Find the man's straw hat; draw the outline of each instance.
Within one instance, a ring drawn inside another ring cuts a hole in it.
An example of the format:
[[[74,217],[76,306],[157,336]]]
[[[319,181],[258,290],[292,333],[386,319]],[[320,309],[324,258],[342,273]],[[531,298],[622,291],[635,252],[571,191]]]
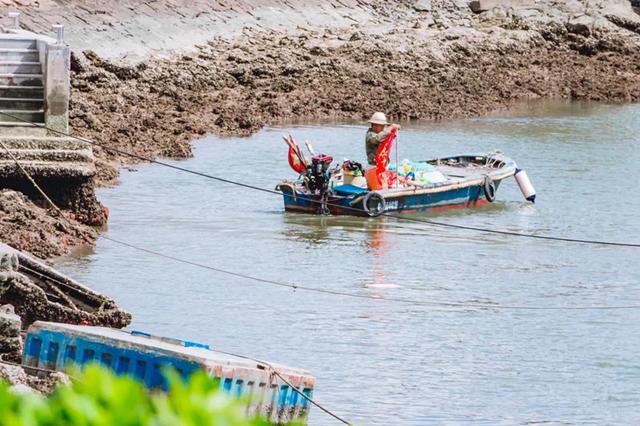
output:
[[[386,116],[384,113],[380,112],[375,112],[371,117],[368,122],[372,124],[388,125],[389,124],[387,121]]]

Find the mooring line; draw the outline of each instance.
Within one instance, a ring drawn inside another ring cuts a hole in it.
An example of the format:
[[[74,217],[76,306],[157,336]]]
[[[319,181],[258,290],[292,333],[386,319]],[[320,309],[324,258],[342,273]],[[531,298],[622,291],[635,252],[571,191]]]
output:
[[[236,353],[229,352],[216,349],[211,349],[211,351],[252,361],[258,363],[260,367],[269,370],[298,394],[303,397],[316,407],[343,423],[348,425],[352,425],[352,423],[330,411],[295,387],[285,378],[282,375],[271,363],[248,356],[236,354]]]
[[[106,150],[143,161],[156,164],[183,172],[256,191],[283,196],[280,192],[224,178],[174,165],[169,163],[126,151],[118,148],[111,147],[105,144],[80,137],[48,127],[48,126],[26,120],[8,113],[0,111],[0,114],[36,127],[45,129],[56,134],[72,138],[91,145],[98,146]],[[640,243],[628,243],[549,236],[501,230],[465,225],[461,225],[412,217],[384,212],[380,216],[389,217],[394,219],[443,227],[516,237],[562,242],[607,246],[640,248]],[[363,209],[331,203],[327,205],[363,214]],[[302,200],[321,205],[321,201],[299,196]]]
[[[273,280],[224,269],[181,258],[103,235],[101,238],[129,248],[179,263],[188,265],[244,279],[289,289],[338,296],[362,299],[403,303],[420,306],[434,306],[452,308],[497,309],[524,310],[602,310],[625,309],[640,309],[640,305],[621,305],[609,306],[603,305],[581,306],[542,306],[508,305],[485,303],[476,303],[434,300],[398,298],[375,296],[305,286],[295,283]],[[31,177],[29,173],[19,164],[19,160],[9,152],[8,148],[0,141],[5,150],[10,153],[16,163],[38,191],[68,225],[73,226],[72,222]]]
[[[328,409],[314,399],[305,394],[297,388],[280,373],[271,363],[248,356],[237,354],[216,349],[209,349],[213,352],[240,358],[256,362],[262,368],[271,372],[280,379],[296,393],[327,414],[344,424],[348,425],[352,425],[352,423]],[[47,374],[59,373],[60,371],[47,368],[25,365],[1,359],[0,364],[4,363],[10,365],[26,369],[30,369],[43,372]],[[72,374],[65,373],[71,381],[78,380]]]
[[[414,300],[409,299],[380,297],[315,288],[261,278],[222,269],[168,255],[105,236],[106,240],[150,254],[181,263],[250,280],[298,290],[363,299],[380,300],[393,302],[408,303],[416,305],[440,306],[460,308],[505,309],[532,310],[602,310],[625,309],[640,309],[640,305],[551,307],[502,305],[474,303]],[[278,192],[222,178],[180,167],[117,149],[112,148],[81,138],[21,119],[10,114],[0,113],[13,118],[81,141],[142,160],[158,164],[178,170],[227,183],[255,190],[282,195]],[[515,236],[535,238],[559,241],[606,245],[634,247],[640,247],[640,244],[613,243],[609,242],[540,236],[531,234],[525,234],[443,223],[388,214],[383,215],[394,218],[435,225]],[[271,364],[249,357],[230,353],[228,354],[246,358],[265,365],[277,376],[293,390],[321,410],[344,424],[351,425],[351,423],[324,407],[289,383]],[[35,188],[60,216],[65,221],[72,227],[72,223],[34,180],[4,143],[1,139],[0,144]],[[362,211],[360,208],[352,210]],[[222,353],[226,352],[215,350]]]
[[[0,145],[10,156],[22,172],[33,185],[36,189],[52,207],[63,220],[73,227],[72,222],[52,200],[46,193],[35,181],[27,171],[22,166],[19,161],[0,139]],[[272,365],[263,361],[258,361],[250,357],[242,356],[242,357],[263,363],[276,375],[284,382],[312,404],[344,424],[351,425],[351,423],[340,417],[294,387]],[[153,251],[137,247],[131,244],[111,238],[105,236],[104,238],[108,240],[128,247],[135,248],[142,251],[158,255],[162,255]],[[208,268],[211,270],[229,273],[231,272],[215,268]],[[262,282],[275,284],[278,282],[266,280],[261,280]],[[169,259],[178,260],[180,259],[164,255],[163,257]],[[250,278],[243,274],[233,274],[239,277]],[[194,262],[181,261],[184,263],[188,263],[192,265],[198,265]],[[53,281],[58,281],[54,277]]]
[[[177,257],[108,237],[101,237],[111,242],[169,260],[211,271],[266,284],[290,289],[294,291],[298,290],[315,293],[361,299],[402,303],[419,306],[443,307],[448,308],[461,308],[486,309],[556,311],[561,310],[604,310],[627,309],[640,309],[640,305],[615,305],[611,306],[603,305],[573,306],[543,306],[509,305],[486,303],[460,302],[438,300],[398,298],[392,297],[374,296],[305,286],[294,282],[277,281],[228,270]]]

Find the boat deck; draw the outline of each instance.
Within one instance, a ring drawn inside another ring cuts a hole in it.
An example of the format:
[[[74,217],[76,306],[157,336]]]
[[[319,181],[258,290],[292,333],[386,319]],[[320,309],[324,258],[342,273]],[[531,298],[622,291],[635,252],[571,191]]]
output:
[[[457,180],[478,179],[483,178],[491,173],[496,171],[496,169],[487,166],[467,167],[444,165],[436,166],[436,170],[440,172],[444,175],[451,180]]]

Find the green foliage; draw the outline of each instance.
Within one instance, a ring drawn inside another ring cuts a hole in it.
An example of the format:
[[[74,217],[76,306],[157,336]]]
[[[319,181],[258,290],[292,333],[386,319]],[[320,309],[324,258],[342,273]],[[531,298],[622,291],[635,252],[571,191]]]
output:
[[[219,385],[203,372],[196,373],[185,383],[175,371],[165,371],[169,384],[169,392],[147,392],[140,383],[127,376],[117,376],[97,364],[86,367],[83,371],[75,373],[71,385],[58,387],[49,397],[36,394],[14,394],[5,383],[0,383],[0,425],[23,426],[206,426],[238,426],[242,425],[261,426],[270,424],[263,419],[248,419],[245,414],[246,405],[219,390]]]

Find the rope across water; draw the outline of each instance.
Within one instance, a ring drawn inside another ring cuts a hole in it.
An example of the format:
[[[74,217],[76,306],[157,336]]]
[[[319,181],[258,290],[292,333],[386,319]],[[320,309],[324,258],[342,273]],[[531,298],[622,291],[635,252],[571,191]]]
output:
[[[169,255],[106,236],[102,237],[114,243],[159,257],[192,266],[270,285],[309,292],[362,299],[379,300],[423,306],[437,306],[451,308],[506,309],[523,310],[603,310],[640,309],[640,305],[594,306],[560,306],[554,307],[544,306],[504,305],[428,300],[417,300],[398,298],[377,297],[368,295],[344,292],[304,286],[294,283],[272,280],[227,270]],[[70,225],[71,222],[36,182],[4,143],[0,140],[0,146],[4,149],[20,170],[62,219]],[[228,183],[262,191],[279,194],[275,191],[268,190],[202,173],[133,154],[127,153],[133,157],[159,164],[179,170]],[[273,373],[286,383],[296,392],[323,411],[342,423],[347,424],[351,423],[321,405],[294,387],[275,369],[268,363],[248,357],[244,357],[262,364],[269,368]],[[636,247],[640,245],[634,244],[610,243],[547,237],[546,239],[575,242],[590,243]],[[457,228],[478,230],[489,232],[483,229],[457,225],[443,224]],[[539,237],[537,236],[505,232],[498,232],[508,235]],[[437,224],[437,222],[418,220],[414,220],[423,223]],[[407,217],[391,215],[398,218],[407,220],[412,219]],[[100,145],[84,139],[75,137],[84,142]],[[116,152],[124,153],[124,151],[117,150]]]
[[[20,170],[53,209],[68,225],[72,226],[71,221],[36,182],[4,143],[0,139],[0,145],[5,151]],[[299,395],[307,400],[312,404],[342,423],[349,425],[352,424],[326,408],[296,388],[288,381],[284,378],[280,372],[269,363],[246,356],[230,354],[236,356],[252,360],[267,367],[272,373],[278,377]],[[167,259],[180,260],[180,259],[165,255],[124,242],[105,236],[103,238],[121,245],[134,248],[141,251],[157,255]],[[216,268],[208,268],[208,269],[241,277],[249,277],[242,274],[236,274]],[[53,281],[66,286],[66,284],[52,277],[48,277]],[[198,265],[197,263],[181,260],[181,263],[194,265]],[[270,280],[259,280],[268,284]],[[47,370],[41,369],[40,370],[50,372],[54,370]],[[216,352],[225,353],[222,351],[216,350]],[[275,281],[270,283],[276,283]]]
[[[453,308],[507,309],[522,310],[600,310],[623,309],[640,309],[640,305],[626,305],[606,306],[602,305],[582,306],[557,306],[553,307],[545,306],[507,305],[484,303],[472,303],[451,301],[398,298],[381,297],[306,286],[295,283],[268,279],[228,270],[181,258],[103,235],[101,238],[132,249],[179,263],[249,280],[275,286],[308,292],[361,299],[378,300],[410,304],[420,306],[435,306]],[[5,144],[0,141],[0,146],[8,153],[19,168],[43,197],[66,223],[71,226],[71,222],[23,167]]]
[[[613,242],[609,241],[583,239],[542,235],[502,230],[473,226],[455,224],[432,220],[415,218],[403,215],[384,212],[381,216],[393,218],[400,221],[405,221],[443,227],[516,237],[561,242],[606,246],[640,248],[640,243]],[[29,121],[5,112],[0,111],[0,114],[36,127],[45,129],[51,132],[62,136],[69,137],[94,146],[98,146],[106,150],[143,161],[152,163],[183,172],[228,184],[253,190],[281,196],[280,192],[224,178],[206,173],[193,170],[116,148],[110,147],[103,143],[93,141],[56,130],[40,124]],[[362,214],[363,209],[327,203],[328,206],[334,206]],[[317,204],[322,204],[320,200],[311,199],[298,195],[298,198]]]

